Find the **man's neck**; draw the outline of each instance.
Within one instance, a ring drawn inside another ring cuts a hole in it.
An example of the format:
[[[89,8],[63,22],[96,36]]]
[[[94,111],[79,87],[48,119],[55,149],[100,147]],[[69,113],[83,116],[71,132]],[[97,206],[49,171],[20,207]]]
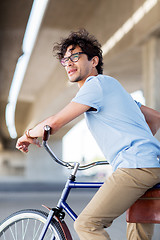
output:
[[[81,88],[84,84],[86,82],[87,78],[93,76],[97,76],[99,74],[97,73],[93,74],[88,76],[84,79],[78,82],[78,87]]]

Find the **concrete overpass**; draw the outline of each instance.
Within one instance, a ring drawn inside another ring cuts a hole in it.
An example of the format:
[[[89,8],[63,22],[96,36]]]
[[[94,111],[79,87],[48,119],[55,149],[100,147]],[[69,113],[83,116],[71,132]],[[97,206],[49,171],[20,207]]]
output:
[[[129,92],[133,92],[137,90],[142,90],[146,99],[146,104],[160,111],[160,99],[159,95],[160,85],[159,77],[160,73],[160,0],[119,0],[98,0],[100,1],[92,0],[87,1],[83,0],[49,0],[38,34],[24,77],[17,101],[15,115],[15,125],[19,137],[26,128],[34,125],[46,117],[55,113],[68,103],[75,94],[77,90],[77,86],[68,84],[67,77],[64,70],[59,63],[53,56],[52,49],[54,42],[59,41],[60,37],[66,37],[71,30],[76,30],[83,27],[96,36],[102,45],[104,52],[104,73],[112,76],[118,79]],[[15,140],[10,138],[6,125],[5,118],[5,111],[8,99],[11,84],[18,59],[22,54],[22,43],[26,27],[32,6],[33,1],[29,0],[7,0],[1,2],[0,13],[0,48],[1,46],[0,70],[0,151],[2,171],[2,176],[4,173],[4,168],[8,169],[8,165],[10,166],[12,153],[16,155],[15,159],[19,159],[18,166],[20,169],[22,159],[26,162],[27,176],[35,175],[33,169],[38,167],[40,172],[45,165],[48,172],[50,168],[50,163],[39,164],[39,160],[35,157],[35,151],[31,155],[27,155],[27,162],[22,155],[14,151]],[[54,137],[60,148],[60,138],[79,120],[76,120],[65,127]],[[33,158],[37,159],[33,162]]]

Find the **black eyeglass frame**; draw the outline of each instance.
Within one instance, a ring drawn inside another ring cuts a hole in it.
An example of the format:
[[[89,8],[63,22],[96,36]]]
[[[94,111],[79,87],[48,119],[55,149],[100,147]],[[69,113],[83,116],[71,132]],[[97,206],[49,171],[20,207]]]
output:
[[[78,61],[80,57],[79,55],[84,54],[86,53],[83,52],[79,52],[71,54],[69,57],[62,58],[60,61],[63,67],[64,67],[68,64],[65,64],[70,60],[73,62],[78,62]],[[73,56],[77,55],[78,53],[78,58],[75,60],[72,59]],[[63,63],[63,61],[64,61],[64,62]]]

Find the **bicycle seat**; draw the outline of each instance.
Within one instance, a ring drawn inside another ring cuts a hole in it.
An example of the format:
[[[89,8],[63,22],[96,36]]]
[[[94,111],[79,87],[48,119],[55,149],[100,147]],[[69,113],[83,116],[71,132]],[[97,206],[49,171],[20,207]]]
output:
[[[158,183],[152,188],[146,191],[146,193],[142,196],[127,210],[126,217],[126,221],[132,223],[160,223],[160,183]]]

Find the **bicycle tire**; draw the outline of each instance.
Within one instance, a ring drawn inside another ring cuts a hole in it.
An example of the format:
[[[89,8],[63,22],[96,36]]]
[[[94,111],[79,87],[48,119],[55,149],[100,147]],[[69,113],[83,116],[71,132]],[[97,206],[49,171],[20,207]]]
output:
[[[29,209],[25,209],[27,210],[22,210],[14,213],[5,219],[3,221],[0,225],[0,239],[3,240],[38,240],[43,227],[48,215],[46,212],[39,210]],[[66,240],[62,228],[61,228],[59,223],[53,218],[45,235],[44,240]]]

